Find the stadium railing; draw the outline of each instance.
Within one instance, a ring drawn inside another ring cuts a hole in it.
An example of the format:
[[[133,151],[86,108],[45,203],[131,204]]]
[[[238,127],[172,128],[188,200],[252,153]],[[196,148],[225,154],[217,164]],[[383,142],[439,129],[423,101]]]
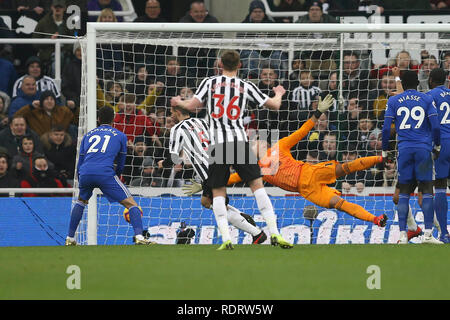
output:
[[[40,44],[50,44],[54,45],[55,49],[55,83],[58,85],[58,89],[61,89],[61,75],[62,71],[61,60],[61,46],[64,44],[73,44],[81,40],[76,39],[34,39],[14,38],[0,39],[0,44],[25,44],[29,45]]]

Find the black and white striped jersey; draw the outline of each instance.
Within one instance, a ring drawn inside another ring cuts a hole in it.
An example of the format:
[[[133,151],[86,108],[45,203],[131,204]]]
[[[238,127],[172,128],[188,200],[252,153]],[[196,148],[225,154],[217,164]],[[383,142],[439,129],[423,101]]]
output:
[[[197,175],[204,181],[208,178],[208,162],[209,130],[207,122],[205,120],[197,118],[190,118],[180,122],[171,128],[169,146],[169,151],[172,157],[173,163],[178,163],[177,159],[179,156],[182,150],[191,162]]]
[[[48,90],[52,91],[57,99],[61,97],[61,93],[57,85],[56,84],[55,80],[47,76],[43,76],[43,77],[36,81],[37,90],[40,92],[43,92]],[[14,84],[12,94],[12,98],[16,97],[18,93],[18,89],[20,89],[22,85],[24,79],[26,75],[25,75],[16,80]]]
[[[299,86],[292,91],[291,100],[292,102],[296,102],[298,105],[297,104],[297,109],[304,110],[308,110],[313,100],[319,96],[321,92],[320,88],[316,86],[312,86],[308,88],[302,87],[304,86]]]
[[[230,77],[221,75],[207,78],[202,81],[195,94],[194,97],[200,101],[206,103],[206,109],[208,109],[211,145],[229,142],[244,141],[248,141],[247,135],[244,128],[243,121],[243,114],[249,100],[262,107],[270,97],[263,93],[254,83],[235,77]]]

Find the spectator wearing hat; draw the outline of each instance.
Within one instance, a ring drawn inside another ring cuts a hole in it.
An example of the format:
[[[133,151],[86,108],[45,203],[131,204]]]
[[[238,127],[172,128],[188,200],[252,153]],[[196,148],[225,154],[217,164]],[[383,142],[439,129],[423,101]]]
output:
[[[333,17],[323,12],[323,6],[321,1],[311,1],[307,6],[307,8],[308,14],[302,16],[295,22],[298,23],[337,23],[337,20]]]
[[[246,78],[252,78],[256,79],[260,73],[262,63],[267,62],[271,64],[275,69],[280,78],[285,78],[288,67],[286,54],[279,50],[241,50],[240,55],[242,66],[242,73],[241,77]],[[262,1],[258,0],[253,0],[249,6],[249,12],[242,23],[274,23],[275,21],[266,15],[265,7]],[[240,37],[252,37],[257,38],[263,35],[259,33],[242,33],[237,35]]]
[[[54,171],[49,165],[48,160],[43,156],[41,157],[36,157],[33,162],[33,169],[31,173],[25,179],[21,180],[20,184],[21,188],[61,188],[68,187],[67,185],[65,186],[60,180],[56,178],[56,175]],[[36,197],[37,194],[32,193],[23,194],[24,197]],[[56,194],[49,194],[48,196],[56,197],[62,196],[62,194],[54,193]]]
[[[51,90],[54,94],[59,103],[60,102],[61,94],[55,82],[51,77],[44,75],[41,65],[41,60],[36,56],[32,56],[26,60],[26,74],[19,78],[17,80],[14,84],[12,94],[12,98],[16,98],[18,90],[21,87],[24,77],[28,75],[34,77],[36,81],[37,91],[42,92],[47,90]]]
[[[13,99],[9,107],[8,111],[8,115],[10,119],[12,118],[17,111],[26,105],[30,105],[34,100],[39,100],[41,93],[37,90],[36,79],[32,76],[26,75],[23,79],[20,88],[18,89],[16,98]]]
[[[69,130],[70,125],[74,123],[74,116],[72,112],[68,107],[57,105],[55,96],[54,96],[53,92],[48,90],[42,93],[39,100],[35,100],[30,104],[23,107],[15,114],[18,115],[22,115],[26,120],[30,128],[36,132],[40,137],[45,133],[50,131],[54,125],[61,125],[65,130]]]
[[[33,34],[33,38],[48,38],[47,34],[51,34],[50,38],[54,39],[64,35],[74,35],[67,27],[66,20],[64,14],[66,10],[66,0],[52,0],[51,11],[42,18],[38,23]],[[54,52],[54,45],[42,44],[35,44],[34,46],[38,51],[38,55],[41,60],[41,68],[45,69],[44,73],[48,73],[51,69],[54,58],[53,54]],[[71,45],[62,45],[62,55],[69,56],[71,49]]]
[[[333,52],[328,50],[329,51],[324,51],[318,50],[314,51],[305,51],[301,54],[306,63],[306,68],[313,70],[323,70],[327,73],[331,71],[336,69],[336,63],[331,59]],[[335,18],[323,12],[323,7],[322,2],[318,1],[312,1],[307,4],[307,8],[308,14],[301,16],[295,23],[338,23]],[[320,39],[326,37],[326,35],[322,33],[313,33],[313,38]]]
[[[263,2],[259,0],[254,0],[250,3],[249,8],[249,12],[245,18],[242,22],[243,23],[272,23],[275,21],[274,20],[266,15],[266,10]]]

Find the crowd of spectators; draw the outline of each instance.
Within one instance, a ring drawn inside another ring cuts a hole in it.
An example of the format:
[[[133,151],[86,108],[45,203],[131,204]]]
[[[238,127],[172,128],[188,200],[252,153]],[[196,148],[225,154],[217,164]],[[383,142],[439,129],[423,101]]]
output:
[[[287,53],[280,50],[244,50],[240,51],[242,63],[239,77],[251,79],[266,95],[273,96],[273,88],[281,83],[287,90],[280,111],[263,110],[250,103],[244,117],[245,129],[279,130],[279,139],[297,130],[314,112],[320,99],[331,93],[336,101],[327,113],[323,114],[313,129],[291,152],[296,159],[315,163],[328,160],[351,161],[357,157],[381,154],[381,128],[387,101],[396,91],[395,79],[404,69],[418,71],[420,82],[419,90],[427,92],[429,71],[439,67],[450,70],[450,51],[432,55],[425,50],[421,52],[420,61],[415,61],[408,50],[397,51],[385,64],[373,64],[369,53],[352,50],[344,51],[343,56],[332,50],[295,52],[289,68]],[[129,186],[178,187],[194,174],[189,159],[170,169],[159,169],[157,162],[168,157],[170,129],[176,124],[170,115],[170,98],[179,94],[184,99],[192,98],[198,84],[204,77],[220,74],[217,49],[180,47],[176,56],[167,46],[102,44],[97,51],[98,72],[97,77],[97,107],[109,106],[115,110],[114,126],[125,133],[128,139],[128,153],[122,179]],[[54,78],[55,60],[52,45],[35,45],[36,53],[28,57],[22,69],[16,69],[12,61],[4,56],[0,58],[0,70],[3,76],[0,80],[0,187],[71,187],[74,179],[81,89],[81,43],[62,46],[62,69],[60,86]],[[382,10],[393,10],[398,1],[337,1],[273,0],[268,2],[275,11],[308,11],[296,21],[281,19],[282,22],[307,23],[336,23],[336,18],[326,13],[335,10],[361,10],[373,4]],[[55,38],[70,34],[65,22],[65,10],[70,1],[60,0],[42,1],[14,1],[18,11],[33,10],[42,17],[36,27],[33,37],[40,38],[48,37]],[[345,192],[362,192],[366,186],[391,186],[395,181],[395,163],[386,168],[377,167],[350,175],[338,181],[338,187]],[[99,17],[89,17],[91,21],[120,23],[124,19],[114,13],[123,9],[117,0],[91,0],[86,3],[88,10],[99,11]],[[190,23],[219,23],[218,19],[208,12],[203,2],[194,0],[189,11],[178,21]],[[263,1],[253,0],[242,18],[242,23],[269,23],[278,22],[267,15]],[[158,0],[147,0],[143,13],[133,22],[169,22]],[[413,1],[425,9],[445,9],[450,1]],[[191,116],[206,117],[204,108]],[[343,75],[339,74],[339,62],[343,62]],[[259,37],[258,33],[244,36]]]

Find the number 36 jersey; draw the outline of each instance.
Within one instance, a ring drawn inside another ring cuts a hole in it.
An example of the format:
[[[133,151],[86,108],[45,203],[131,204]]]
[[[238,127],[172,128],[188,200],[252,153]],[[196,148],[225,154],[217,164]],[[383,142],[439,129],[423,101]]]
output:
[[[102,125],[88,132],[83,138],[80,147],[78,165],[78,173],[81,175],[100,175],[109,176],[120,175],[124,168],[127,151],[127,138],[125,134],[118,130],[108,125]],[[116,169],[114,166],[116,163]]]
[[[243,113],[246,107],[248,101],[252,101],[261,107],[266,103],[269,98],[266,94],[262,93],[256,85],[249,81],[243,80],[237,77],[218,76],[203,79],[194,96],[198,100],[206,103],[206,105],[210,119],[209,125],[210,129],[210,144],[212,145],[230,142],[241,141],[248,141],[243,122]]]
[[[430,117],[437,117],[437,111],[432,97],[426,94],[413,90],[407,90],[402,93],[389,98],[385,114],[385,118],[389,123],[393,119],[395,123],[396,132],[398,136],[398,149],[411,148],[417,148],[421,147],[431,151],[432,149],[432,127]]]

